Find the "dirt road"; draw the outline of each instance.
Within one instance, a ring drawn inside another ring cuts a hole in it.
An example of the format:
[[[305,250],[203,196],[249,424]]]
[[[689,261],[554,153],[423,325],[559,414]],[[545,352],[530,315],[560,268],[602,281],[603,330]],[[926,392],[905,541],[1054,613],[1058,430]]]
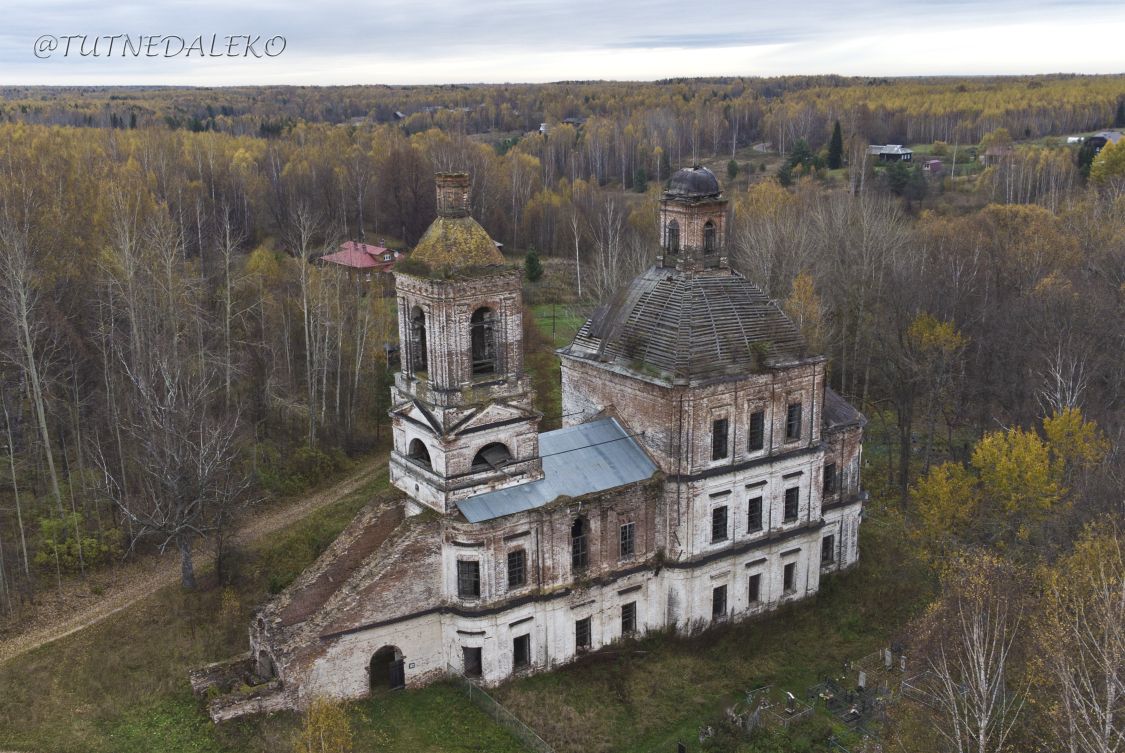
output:
[[[176,583],[180,576],[179,555],[172,549],[159,558],[144,557],[121,567],[105,576],[107,580],[99,594],[92,593],[89,582],[70,584],[70,589],[64,587],[55,609],[42,609],[29,629],[0,643],[0,663],[91,626],[126,608],[163,587]],[[265,512],[250,514],[230,540],[234,545],[249,545],[287,527],[312,513],[349,495],[387,469],[386,454],[364,461],[362,467],[334,485],[307,497],[279,504]],[[213,553],[200,551],[195,558],[195,566],[198,572],[213,563]]]

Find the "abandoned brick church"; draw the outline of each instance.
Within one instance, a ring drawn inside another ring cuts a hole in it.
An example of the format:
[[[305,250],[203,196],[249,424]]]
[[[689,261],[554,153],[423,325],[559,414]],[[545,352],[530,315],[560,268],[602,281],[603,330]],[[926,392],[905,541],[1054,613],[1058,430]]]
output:
[[[523,359],[521,273],[506,264],[489,235],[469,214],[468,175],[437,176],[438,216],[395,279],[402,358],[393,388],[391,482],[406,496],[392,511],[365,510],[303,576],[258,611],[250,629],[250,653],[239,660],[192,673],[198,691],[235,666],[249,668],[270,682],[251,696],[212,700],[212,718],[301,706],[312,696],[359,697],[375,688],[420,685],[454,671],[492,685],[520,673],[550,669],[591,651],[651,629],[693,630],[717,621],[740,619],[816,593],[823,575],[856,563],[863,494],[860,484],[862,416],[826,385],[826,358],[809,352],[794,325],[760,289],[730,268],[725,247],[726,200],[713,173],[697,166],[674,174],[660,204],[661,244],[654,264],[598,309],[561,351],[563,428],[542,433]]]

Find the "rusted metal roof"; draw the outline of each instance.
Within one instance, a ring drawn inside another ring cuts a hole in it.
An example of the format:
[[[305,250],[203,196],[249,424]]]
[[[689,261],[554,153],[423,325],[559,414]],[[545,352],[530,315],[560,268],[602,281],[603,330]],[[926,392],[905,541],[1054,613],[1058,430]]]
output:
[[[830,388],[826,388],[823,412],[822,411],[824,429],[830,430],[853,426],[863,427],[866,423],[866,418],[840,395]]]
[[[806,347],[794,323],[759,288],[737,273],[727,269],[690,272],[655,266],[639,276],[593,314],[563,353],[588,360],[611,362],[635,372],[666,380],[699,380],[743,375],[776,364],[804,359]]]
[[[564,496],[572,497],[603,491],[650,478],[657,469],[656,465],[614,418],[604,419],[540,434],[539,441],[544,477],[539,480],[478,495],[458,503],[458,507],[469,522],[475,523],[537,508]]]

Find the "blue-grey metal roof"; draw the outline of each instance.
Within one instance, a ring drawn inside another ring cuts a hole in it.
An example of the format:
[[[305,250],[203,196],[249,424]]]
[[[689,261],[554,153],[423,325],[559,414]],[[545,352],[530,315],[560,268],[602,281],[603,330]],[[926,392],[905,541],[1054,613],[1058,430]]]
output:
[[[458,503],[458,507],[469,522],[475,523],[533,509],[549,503],[561,496],[576,496],[602,491],[649,478],[658,468],[614,418],[606,418],[591,422],[540,434],[539,441],[544,477],[536,481],[480,494]]]

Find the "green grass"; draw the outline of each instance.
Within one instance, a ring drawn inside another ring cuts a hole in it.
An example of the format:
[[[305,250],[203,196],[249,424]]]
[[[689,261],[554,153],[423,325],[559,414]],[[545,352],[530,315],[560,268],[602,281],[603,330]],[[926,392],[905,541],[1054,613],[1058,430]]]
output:
[[[233,555],[226,584],[188,594],[175,587],[167,588],[92,627],[0,665],[0,748],[41,752],[112,753],[193,753],[274,752],[288,750],[300,719],[294,714],[275,714],[214,727],[191,694],[187,678],[189,668],[246,651],[246,628],[253,608],[288,583],[319,555],[372,496],[388,486],[385,474],[348,497],[313,514],[257,548]],[[358,751],[520,751],[510,737],[452,687],[443,685],[348,704]]]
[[[771,684],[800,696],[827,673],[839,673],[843,663],[878,650],[897,637],[909,618],[925,603],[930,591],[929,575],[911,555],[895,512],[882,511],[866,519],[862,530],[860,566],[849,572],[828,578],[815,598],[753,621],[720,627],[690,639],[663,635],[649,637],[616,658],[593,657],[556,672],[515,681],[499,689],[497,697],[562,753],[585,751],[636,753],[675,750],[676,741],[695,742],[701,725],[718,723],[725,708],[751,688]],[[781,736],[781,751],[804,750],[812,736],[823,740],[834,727],[822,714],[810,725]],[[709,750],[736,750],[712,745]]]
[[[572,305],[546,303],[532,305],[534,319],[541,332],[557,347],[562,347],[570,343],[577,331],[585,323],[585,316],[577,312]]]

